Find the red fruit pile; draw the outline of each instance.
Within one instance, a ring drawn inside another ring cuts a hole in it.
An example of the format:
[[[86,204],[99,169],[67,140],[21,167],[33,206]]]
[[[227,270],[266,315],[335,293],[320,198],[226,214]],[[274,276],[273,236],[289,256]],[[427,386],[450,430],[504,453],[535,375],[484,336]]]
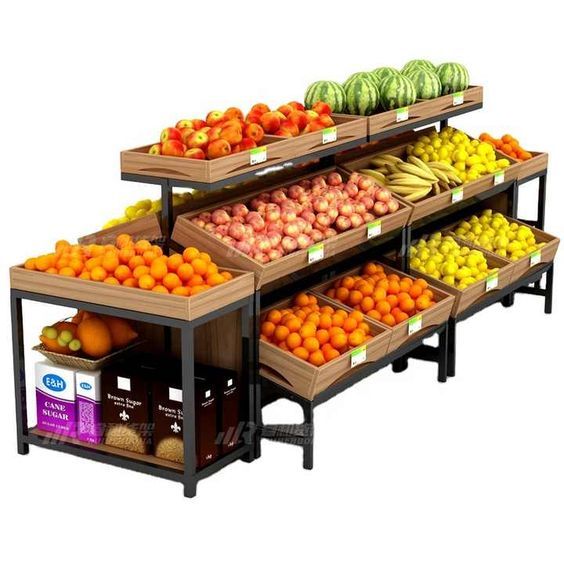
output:
[[[293,101],[279,107],[277,110],[273,111],[265,104],[255,104],[246,117],[247,121],[253,123],[260,124],[266,133],[278,136],[289,137],[295,137],[307,133],[318,131],[336,125],[331,115],[332,111],[330,106],[323,102],[318,102],[313,106],[311,110],[306,110],[303,104]]]
[[[262,263],[276,260],[299,249],[305,249],[316,243],[340,233],[372,221],[378,217],[397,211],[399,204],[388,189],[376,186],[373,180],[355,173],[351,174],[348,181],[344,182],[339,172],[332,172],[327,175],[321,175],[302,180],[293,185],[262,193],[249,202],[223,206],[211,212],[206,211],[192,218],[192,222],[232,247]]]

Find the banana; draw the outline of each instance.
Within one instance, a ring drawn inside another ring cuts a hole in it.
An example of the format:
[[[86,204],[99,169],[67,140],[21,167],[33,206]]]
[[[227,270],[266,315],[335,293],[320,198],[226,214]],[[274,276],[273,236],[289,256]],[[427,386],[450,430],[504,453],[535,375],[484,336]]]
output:
[[[441,180],[439,180],[439,185],[441,189],[445,190],[445,191],[450,189],[450,184]]]
[[[410,163],[406,163],[402,162],[401,164],[399,163],[396,165],[399,170],[405,172],[412,174],[433,182],[438,181],[435,175],[426,171],[422,169],[417,166]]]
[[[409,195],[415,193],[419,193],[424,190],[430,190],[430,187],[412,186],[403,186],[390,184],[386,186],[391,192],[403,196]]]
[[[401,172],[401,170],[399,168],[400,165],[398,164],[387,164],[386,167],[387,171],[388,169],[388,174],[392,174],[394,173]]]
[[[442,171],[437,169],[438,170],[433,170],[433,174],[435,175],[438,180],[441,180],[448,183],[449,182],[449,178],[446,173]]]
[[[369,176],[373,178],[384,185],[387,181],[386,176],[382,173],[372,169],[361,169],[357,171],[361,174]]]
[[[454,172],[456,169],[451,165],[438,161],[433,161],[428,163],[431,168],[435,168],[447,172]]]
[[[428,165],[423,161],[417,157],[413,155],[409,155],[407,159],[407,162],[417,166],[431,175],[434,174],[434,173]]]
[[[403,162],[403,160],[393,155],[387,154],[380,154],[373,158],[370,162],[377,167],[385,166],[387,164],[394,164],[398,163]]]
[[[434,195],[436,195],[440,194],[441,190],[440,187],[439,182],[435,182],[434,184],[433,182],[433,189]]]
[[[428,195],[431,190],[431,187],[423,189],[422,189],[405,196],[404,197],[405,200],[413,202],[421,199]]]
[[[388,183],[397,185],[410,186],[414,186],[427,187],[432,183],[419,177],[413,175],[405,177],[397,174],[390,174],[387,179]]]

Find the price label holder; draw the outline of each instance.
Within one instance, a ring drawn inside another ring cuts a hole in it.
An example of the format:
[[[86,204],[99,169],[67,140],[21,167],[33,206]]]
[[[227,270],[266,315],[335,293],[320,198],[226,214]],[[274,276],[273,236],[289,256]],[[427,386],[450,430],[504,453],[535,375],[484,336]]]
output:
[[[326,144],[334,142],[337,140],[337,130],[336,126],[335,126],[323,129],[322,134],[322,144]]]
[[[366,361],[367,353],[366,349],[366,344],[350,352],[350,363],[351,369]]]
[[[454,106],[458,106],[463,104],[464,102],[464,93],[462,92],[457,92],[452,94],[452,105]]]
[[[452,189],[452,194],[451,203],[455,203],[459,202],[463,200],[463,187],[459,187]]]
[[[422,316],[423,315],[420,314],[413,316],[408,320],[408,335],[411,335],[421,330],[422,326]]]
[[[267,161],[267,146],[262,146],[250,149],[250,165],[254,165],[262,163]]]
[[[496,186],[503,183],[504,181],[504,172],[503,170],[494,173],[494,186]]]
[[[320,261],[324,258],[324,243],[319,243],[308,248],[308,264]]]
[[[398,123],[407,121],[409,118],[409,108],[408,106],[396,109],[396,122]]]
[[[486,278],[486,284],[485,288],[486,292],[490,291],[498,287],[498,274],[497,272],[490,275]]]
[[[381,235],[381,224],[382,224],[381,220],[376,220],[367,224],[367,239],[371,239],[380,235]]]
[[[541,249],[534,251],[530,254],[530,267],[534,266],[540,263],[541,261]]]

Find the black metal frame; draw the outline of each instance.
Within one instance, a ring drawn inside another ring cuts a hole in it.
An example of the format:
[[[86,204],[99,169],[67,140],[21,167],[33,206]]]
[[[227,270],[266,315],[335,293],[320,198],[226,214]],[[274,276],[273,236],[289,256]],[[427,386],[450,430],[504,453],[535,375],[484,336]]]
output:
[[[12,330],[16,409],[17,445],[19,454],[28,454],[30,445],[56,450],[89,459],[183,483],[185,497],[195,497],[198,481],[215,473],[236,460],[251,462],[257,457],[256,410],[256,399],[257,377],[254,353],[256,349],[254,327],[255,295],[244,298],[190,321],[81,301],[11,289]],[[183,406],[185,422],[183,426],[184,454],[184,472],[176,471],[159,465],[137,461],[127,457],[102,452],[85,446],[72,444],[63,440],[46,439],[29,433],[27,417],[25,359],[22,304],[23,300],[87,310],[180,330],[181,339]],[[249,426],[243,436],[244,441],[241,446],[205,467],[197,468],[195,444],[194,347],[194,330],[205,323],[224,316],[238,310],[241,316],[242,375],[247,377],[248,394],[244,403]]]

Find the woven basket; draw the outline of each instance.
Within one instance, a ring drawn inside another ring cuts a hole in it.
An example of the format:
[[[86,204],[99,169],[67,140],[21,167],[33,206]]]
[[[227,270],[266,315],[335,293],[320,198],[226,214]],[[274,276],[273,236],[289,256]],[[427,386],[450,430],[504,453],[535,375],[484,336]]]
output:
[[[99,359],[92,359],[52,352],[47,350],[42,343],[34,346],[32,350],[39,352],[52,362],[56,364],[67,366],[74,369],[81,370],[87,370],[91,371],[100,369],[116,360],[125,353],[137,347],[145,341],[138,340],[125,347]]]

